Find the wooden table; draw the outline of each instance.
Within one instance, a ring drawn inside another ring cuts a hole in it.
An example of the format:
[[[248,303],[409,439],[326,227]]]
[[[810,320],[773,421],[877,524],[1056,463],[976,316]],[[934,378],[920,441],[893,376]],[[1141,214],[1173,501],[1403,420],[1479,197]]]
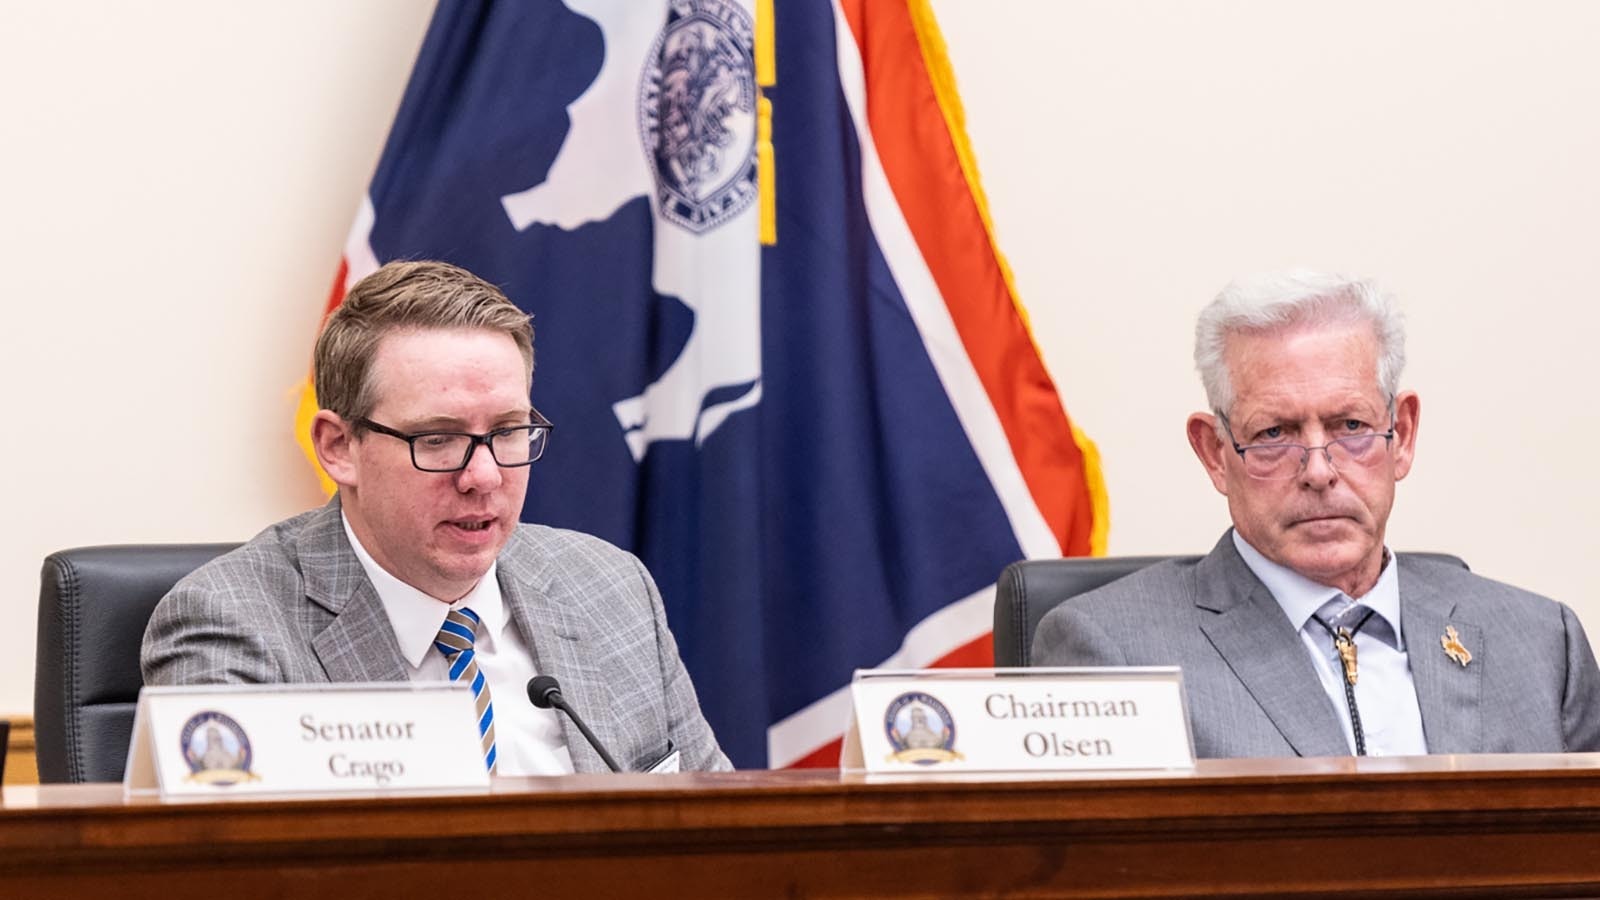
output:
[[[173,803],[124,798],[119,785],[6,787],[0,814],[0,898],[421,898],[470,883],[468,897],[891,897],[1374,896],[1517,897],[1600,896],[1600,755],[1204,761],[1194,773],[999,780],[879,781],[818,771],[500,779],[490,793],[461,796],[367,796],[336,799]]]

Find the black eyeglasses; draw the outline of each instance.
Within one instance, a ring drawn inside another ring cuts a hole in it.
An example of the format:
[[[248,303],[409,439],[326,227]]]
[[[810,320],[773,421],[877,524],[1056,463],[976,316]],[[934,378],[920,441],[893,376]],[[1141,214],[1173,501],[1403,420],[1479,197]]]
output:
[[[546,449],[553,425],[535,410],[531,410],[532,424],[499,428],[484,434],[442,431],[407,433],[383,425],[365,417],[356,417],[354,422],[376,433],[400,439],[409,443],[412,464],[421,471],[438,473],[459,471],[466,468],[479,444],[487,447],[494,462],[501,467],[518,467],[527,466],[538,460]]]
[[[1378,463],[1394,437],[1393,410],[1391,405],[1391,427],[1385,432],[1368,432],[1336,438],[1320,446],[1286,443],[1260,444],[1241,446],[1233,434],[1226,416],[1218,411],[1217,416],[1228,434],[1234,450],[1241,457],[1246,473],[1260,480],[1282,480],[1296,477],[1306,468],[1312,451],[1321,450],[1330,464],[1336,468],[1351,466],[1369,467]]]

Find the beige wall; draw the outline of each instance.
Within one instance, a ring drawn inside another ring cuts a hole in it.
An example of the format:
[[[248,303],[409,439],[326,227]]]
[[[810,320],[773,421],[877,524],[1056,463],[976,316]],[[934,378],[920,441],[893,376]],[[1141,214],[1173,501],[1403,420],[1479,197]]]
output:
[[[1226,515],[1183,443],[1182,420],[1201,400],[1187,357],[1193,312],[1234,273],[1299,263],[1376,275],[1401,294],[1412,324],[1409,382],[1425,400],[1418,468],[1402,487],[1390,538],[1395,547],[1455,550],[1482,572],[1562,597],[1600,629],[1600,600],[1585,584],[1600,484],[1593,467],[1600,431],[1589,397],[1600,261],[1600,79],[1600,3],[1510,0],[1322,3],[937,0],[1002,242],[1069,410],[1102,447],[1113,505],[1112,553],[1195,552],[1210,547]],[[352,212],[376,160],[432,5],[426,0],[120,3],[103,0],[33,4],[0,0],[0,255],[8,275],[9,326],[0,332],[0,374],[13,388],[10,437],[0,460],[12,484],[0,548],[0,612],[24,642],[0,658],[0,715],[31,709],[33,627],[40,559],[53,548],[101,542],[239,539],[319,499],[288,433],[291,399]]]
[[[1188,358],[1195,311],[1234,273],[1299,264],[1376,275],[1400,296],[1410,322],[1408,382],[1424,400],[1417,466],[1400,489],[1389,539],[1396,548],[1459,552],[1480,572],[1559,597],[1600,630],[1600,597],[1588,582],[1600,489],[1595,464],[1600,421],[1593,399],[1600,246],[1600,58],[1593,51],[1600,4],[1576,2],[1220,2],[938,2],[1002,242],[1069,410],[1102,447],[1113,506],[1112,553],[1200,551],[1211,546],[1226,514],[1185,444],[1181,423],[1203,400]]]

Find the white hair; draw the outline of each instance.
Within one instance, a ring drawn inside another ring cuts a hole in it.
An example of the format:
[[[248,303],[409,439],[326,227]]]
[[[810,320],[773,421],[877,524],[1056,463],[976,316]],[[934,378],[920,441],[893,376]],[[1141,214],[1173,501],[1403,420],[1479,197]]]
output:
[[[1400,376],[1405,364],[1404,321],[1391,296],[1371,280],[1299,269],[1251,276],[1231,281],[1201,312],[1196,325],[1194,359],[1212,410],[1225,415],[1230,410],[1235,398],[1224,354],[1229,336],[1240,333],[1275,331],[1293,326],[1358,321],[1371,323],[1378,343],[1376,379],[1387,400],[1392,401],[1397,394]]]

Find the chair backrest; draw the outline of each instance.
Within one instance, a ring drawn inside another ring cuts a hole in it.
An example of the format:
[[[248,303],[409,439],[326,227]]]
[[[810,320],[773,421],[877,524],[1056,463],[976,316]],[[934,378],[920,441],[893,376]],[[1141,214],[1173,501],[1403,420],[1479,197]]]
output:
[[[43,564],[38,627],[34,713],[39,775],[42,783],[121,781],[142,677],[139,664],[142,636],[155,605],[183,576],[238,544],[123,545],[76,548],[51,554]]]
[[[1023,667],[1031,665],[1031,647],[1035,630],[1046,613],[1069,598],[1088,592],[1151,565],[1168,560],[1198,561],[1199,556],[1131,556],[1127,557],[1088,557],[1022,561],[1009,565],[1000,575],[995,605],[993,638],[996,667]],[[1435,553],[1404,553],[1407,558],[1422,558],[1468,568],[1464,561],[1454,555]]]

